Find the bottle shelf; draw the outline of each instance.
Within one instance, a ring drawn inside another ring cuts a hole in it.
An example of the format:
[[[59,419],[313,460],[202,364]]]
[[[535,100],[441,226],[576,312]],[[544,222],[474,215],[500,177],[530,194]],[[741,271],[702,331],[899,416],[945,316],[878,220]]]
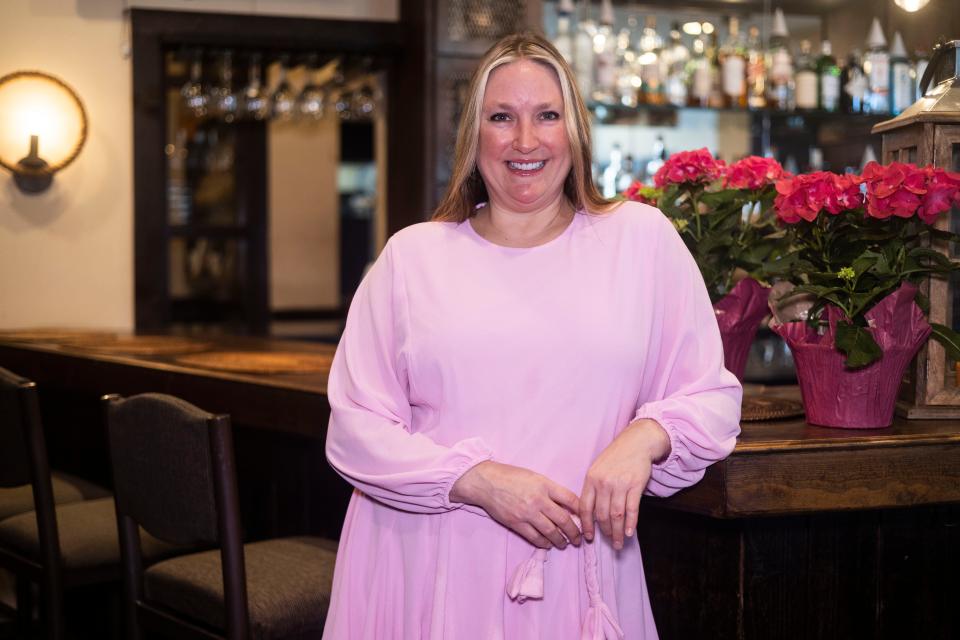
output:
[[[622,104],[591,101],[586,105],[597,121],[604,123],[628,123],[632,119],[638,119],[646,115],[661,116],[661,119],[674,117],[677,113],[686,111],[743,114],[763,116],[780,119],[786,119],[794,117],[822,120],[854,120],[866,122],[879,122],[893,118],[894,114],[868,113],[851,114],[837,111],[811,110],[781,110],[769,108],[727,108],[692,106],[678,106],[670,104],[640,104],[636,106],[627,106]]]

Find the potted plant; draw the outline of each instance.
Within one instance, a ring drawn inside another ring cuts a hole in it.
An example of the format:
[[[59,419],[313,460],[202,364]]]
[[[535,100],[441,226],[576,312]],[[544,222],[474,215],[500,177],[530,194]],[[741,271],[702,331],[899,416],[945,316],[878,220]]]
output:
[[[782,298],[770,300],[775,318],[772,328],[785,339],[793,352],[808,422],[832,427],[875,428],[891,425],[897,392],[906,367],[929,335],[942,342],[952,358],[960,360],[960,336],[947,326],[927,324],[928,301],[917,288],[926,277],[943,277],[960,266],[934,245],[954,245],[960,237],[934,225],[939,217],[960,201],[960,174],[895,162],[885,166],[870,162],[859,176],[820,172],[783,178],[776,183],[775,213],[787,230],[792,249],[767,269],[767,274],[784,277],[796,287]],[[799,295],[808,298],[807,311],[799,318],[784,318],[777,310]]]
[[[786,175],[779,163],[773,159],[750,156],[728,166],[705,149],[674,153],[656,173],[652,188],[636,182],[623,194],[624,198],[654,204],[672,221],[698,265],[713,303],[723,341],[726,368],[742,379],[748,353],[762,318],[768,313],[767,302],[768,288],[764,273],[765,265],[786,250],[785,232],[777,224],[771,209],[776,194],[775,183]]]

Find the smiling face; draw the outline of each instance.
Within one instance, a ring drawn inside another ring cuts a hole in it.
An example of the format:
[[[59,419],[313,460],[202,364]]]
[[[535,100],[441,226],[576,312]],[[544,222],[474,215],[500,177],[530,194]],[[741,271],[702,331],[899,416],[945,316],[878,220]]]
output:
[[[490,74],[483,97],[477,155],[477,167],[483,179],[492,205],[514,212],[538,211],[562,196],[564,182],[571,168],[571,152],[564,119],[564,106],[559,79],[553,68],[531,60],[521,59],[495,68]]]

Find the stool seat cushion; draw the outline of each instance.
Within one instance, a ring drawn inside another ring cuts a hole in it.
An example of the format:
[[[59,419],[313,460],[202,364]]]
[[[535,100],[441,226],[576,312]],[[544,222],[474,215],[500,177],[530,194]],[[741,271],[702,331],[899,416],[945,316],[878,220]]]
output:
[[[52,486],[55,504],[67,504],[75,502],[109,496],[108,491],[94,484],[80,478],[59,472],[52,472]],[[7,488],[0,488],[0,521],[15,515],[35,510],[32,485],[24,485],[19,487]]]
[[[251,638],[256,640],[322,633],[330,598],[337,542],[311,536],[268,540],[244,545]],[[144,579],[146,600],[152,604],[161,605],[213,628],[223,629],[225,625],[223,581],[219,549],[181,556],[155,564],[145,571]]]
[[[85,570],[120,566],[120,555],[118,531],[113,497],[82,501],[55,507],[63,565],[66,570]],[[0,546],[40,562],[40,548],[35,514],[31,511],[0,521]],[[159,540],[141,530],[141,543],[145,560],[168,557],[184,549]]]

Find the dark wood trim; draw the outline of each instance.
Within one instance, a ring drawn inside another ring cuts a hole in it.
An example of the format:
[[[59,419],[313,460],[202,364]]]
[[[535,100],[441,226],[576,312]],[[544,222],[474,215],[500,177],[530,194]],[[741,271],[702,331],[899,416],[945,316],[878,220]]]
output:
[[[435,98],[433,34],[436,17],[434,2],[423,0],[400,0],[400,23],[406,38],[405,61],[391,70],[388,81],[388,94],[391,102],[387,122],[389,134],[388,162],[387,229],[388,236],[407,226],[427,219],[431,215],[434,170],[433,141],[435,125]]]
[[[315,308],[304,308],[273,310],[270,317],[274,321],[312,321],[335,320],[342,320],[346,317],[347,307],[319,307]]]
[[[166,195],[164,187],[167,174],[164,147],[164,127],[165,121],[163,44],[151,21],[145,19],[139,10],[133,10],[131,14],[132,28],[133,71],[134,249],[135,283],[135,326],[142,331],[157,331],[169,323],[169,311],[166,304],[168,281],[165,241],[166,213]]]
[[[244,313],[248,330],[255,335],[265,335],[269,328],[269,222],[268,217],[267,132],[264,122],[242,122],[236,127],[237,139],[236,156],[237,198],[240,208],[238,212],[248,231],[246,235],[243,260],[244,268],[242,281]]]

